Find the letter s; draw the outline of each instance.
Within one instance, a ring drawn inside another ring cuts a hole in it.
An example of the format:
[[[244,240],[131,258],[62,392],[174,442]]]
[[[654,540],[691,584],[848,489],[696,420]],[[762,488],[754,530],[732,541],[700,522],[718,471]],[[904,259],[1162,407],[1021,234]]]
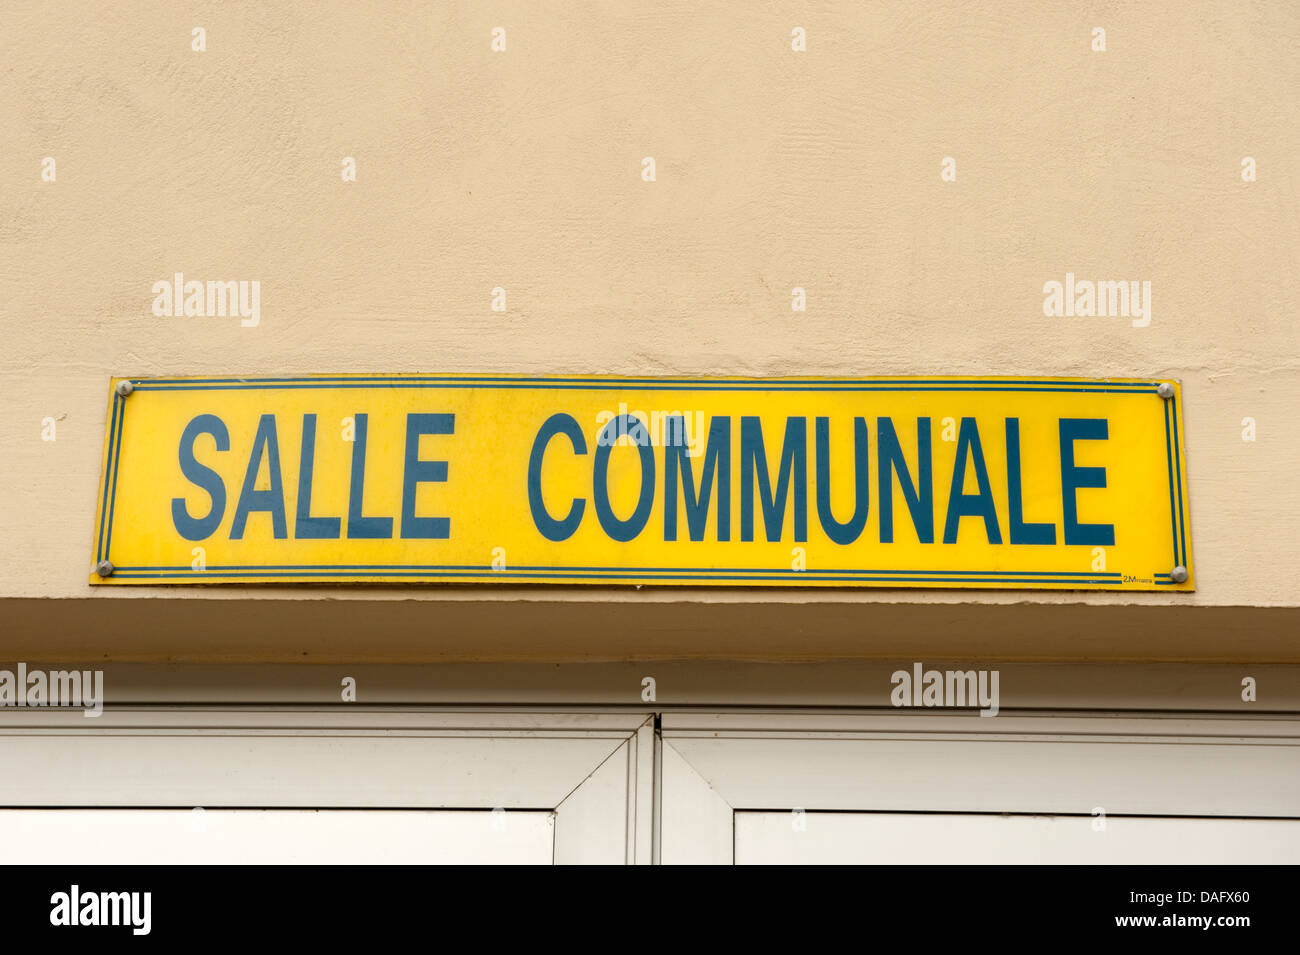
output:
[[[546,448],[552,437],[561,433],[568,437],[576,453],[582,455],[587,454],[587,447],[580,427],[575,419],[568,414],[558,413],[549,417],[539,430],[531,450],[528,473],[528,491],[530,507],[535,525],[546,539],[557,542],[566,540],[577,530],[585,509],[585,500],[576,497],[566,517],[559,520],[552,518],[546,509],[541,486],[541,471]]]
[[[221,523],[226,505],[226,493],[224,483],[216,472],[198,462],[194,455],[194,444],[200,433],[214,436],[217,451],[224,452],[229,450],[229,433],[222,420],[214,414],[203,414],[194,418],[186,427],[180,439],[179,460],[182,473],[192,483],[209,493],[212,503],[208,514],[200,519],[188,515],[185,498],[174,498],[171,503],[174,526],[184,539],[192,541],[203,540],[212,535]]]

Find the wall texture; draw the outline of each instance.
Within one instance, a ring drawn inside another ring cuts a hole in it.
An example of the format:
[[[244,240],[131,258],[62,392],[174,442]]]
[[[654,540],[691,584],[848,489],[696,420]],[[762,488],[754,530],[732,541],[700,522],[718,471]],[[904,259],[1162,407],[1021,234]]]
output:
[[[562,590],[204,590],[211,603],[261,600],[626,602],[783,604],[840,616],[852,607],[1049,604],[1296,608],[1300,603],[1300,489],[1295,417],[1300,406],[1300,124],[1300,7],[1291,2],[1108,2],[1087,6],[1033,2],[747,3],[644,2],[296,3],[125,2],[108,7],[12,0],[0,6],[0,381],[7,402],[0,428],[0,599],[78,597],[89,626],[98,602],[194,596],[185,590],[88,592],[91,532],[110,374],[459,371],[656,374],[1006,374],[1175,377],[1184,381],[1196,595]],[[261,320],[154,317],[151,284],[180,270],[190,278],[261,281]],[[1066,276],[1151,282],[1151,320],[1045,317],[1042,285]],[[807,288],[808,312],[791,312],[791,287]],[[846,631],[835,652],[873,652]],[[489,309],[493,287],[507,288],[508,312]],[[39,638],[41,614],[25,602],[22,618]],[[779,656],[800,642],[774,636],[764,645]],[[343,157],[356,159],[356,182],[341,179]],[[1291,654],[1274,623],[1274,659]],[[645,156],[656,159],[656,182],[642,181]],[[806,30],[807,50],[792,51],[793,28]],[[506,50],[490,49],[496,26],[506,28]],[[57,441],[42,440],[45,418],[56,419]],[[604,655],[632,653],[611,634]],[[956,181],[941,178],[944,157],[955,159]],[[1243,418],[1255,420],[1256,441],[1243,441]],[[205,51],[192,50],[194,27],[205,30]]]

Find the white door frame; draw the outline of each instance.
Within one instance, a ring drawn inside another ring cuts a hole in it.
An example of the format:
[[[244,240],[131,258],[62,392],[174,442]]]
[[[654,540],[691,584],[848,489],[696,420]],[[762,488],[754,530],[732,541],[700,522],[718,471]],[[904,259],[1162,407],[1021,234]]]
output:
[[[555,813],[555,861],[649,864],[652,854],[654,726],[645,712],[528,711],[346,706],[328,708],[272,707],[120,707],[89,719],[79,710],[6,709],[0,712],[0,760],[12,770],[0,777],[0,807],[147,808],[414,808],[551,810]]]
[[[1300,718],[1007,710],[995,718],[942,710],[668,709],[661,714],[662,737],[646,709],[348,706],[125,706],[88,719],[80,710],[0,709],[0,758],[13,770],[0,778],[0,806],[88,808],[361,808],[530,809],[556,813],[555,861],[621,863],[733,862],[736,811],[865,810],[906,812],[1088,814],[1300,819]]]
[[[993,718],[939,711],[841,712],[705,712],[681,710],[662,715],[662,863],[731,863],[734,859],[735,817],[738,811],[842,810],[916,812],[1070,814],[1300,818],[1300,720],[1205,717],[1193,715],[1064,714],[1057,712],[1003,714]]]

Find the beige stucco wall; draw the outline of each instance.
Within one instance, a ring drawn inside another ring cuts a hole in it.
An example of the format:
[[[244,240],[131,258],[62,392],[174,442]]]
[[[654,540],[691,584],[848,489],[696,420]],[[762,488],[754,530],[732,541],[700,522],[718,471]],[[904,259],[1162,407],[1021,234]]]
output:
[[[18,0],[0,6],[0,319],[0,388],[0,599],[79,597],[86,622],[110,615],[129,634],[132,616],[110,600],[320,600],[465,602],[628,603],[690,608],[698,602],[803,607],[804,634],[763,636],[768,653],[807,652],[821,619],[840,621],[831,653],[873,652],[872,637],[852,631],[853,608],[1032,604],[1296,608],[1300,603],[1300,488],[1295,418],[1300,404],[1300,125],[1300,6],[1290,2],[940,3],[699,4],[694,2],[258,3],[119,3],[111,9]],[[95,591],[86,582],[110,375],[358,371],[680,374],[1005,374],[1176,377],[1184,382],[1196,595],[836,591],[811,593],[538,589]],[[192,278],[261,281],[261,325],[242,329],[236,319],[154,318],[150,285],[179,271]],[[1123,318],[1045,318],[1042,285],[1069,271],[1083,278],[1151,281],[1152,323],[1139,329]],[[1268,659],[1294,655],[1294,613],[1257,625],[1274,640]],[[9,638],[43,644],[41,605],[26,603]],[[627,632],[615,628],[573,653],[624,656]],[[494,629],[453,641],[461,655],[493,654]],[[693,632],[666,652],[719,652],[706,635]],[[1177,658],[1178,645],[1139,642],[1128,655]],[[437,634],[409,637],[407,654],[438,654]],[[490,311],[492,287],[508,289],[508,313]],[[791,312],[791,287],[807,288],[808,312]],[[122,638],[78,647],[127,655]],[[342,157],[356,157],[357,182],[341,182]],[[494,26],[507,28],[506,52],[489,50]],[[807,29],[807,52],[791,51],[793,27]],[[205,28],[207,52],[191,51],[191,28]],[[640,178],[643,156],[656,158],[657,182]],[[956,159],[957,181],[940,180],[943,157]],[[1242,181],[1245,156],[1257,160],[1258,182]],[[1256,419],[1258,441],[1241,440],[1244,417]],[[41,181],[45,156],[57,160],[57,181]],[[57,419],[57,441],[41,440],[45,417]],[[1106,52],[1090,50],[1096,26],[1106,29]]]

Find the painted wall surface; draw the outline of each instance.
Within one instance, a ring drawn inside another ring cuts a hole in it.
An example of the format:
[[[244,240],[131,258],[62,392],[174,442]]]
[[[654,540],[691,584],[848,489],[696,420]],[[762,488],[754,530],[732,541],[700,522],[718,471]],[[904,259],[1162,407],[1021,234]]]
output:
[[[126,2],[107,9],[16,0],[0,7],[0,388],[0,597],[90,597],[87,575],[110,375],[349,372],[454,372],[797,375],[994,374],[1173,377],[1184,383],[1196,594],[832,593],[482,589],[471,591],[223,590],[208,599],[711,601],[822,605],[1018,603],[1294,607],[1300,602],[1300,465],[1295,422],[1300,403],[1300,270],[1300,6],[1289,2],[1110,2],[1092,8],[1025,2],[697,4],[692,2],[276,3]],[[258,324],[231,317],[155,317],[153,284],[181,272],[189,279],[260,282]],[[1047,316],[1044,284],[1079,279],[1150,283],[1142,315]],[[192,595],[175,589],[96,592],[97,601]]]

